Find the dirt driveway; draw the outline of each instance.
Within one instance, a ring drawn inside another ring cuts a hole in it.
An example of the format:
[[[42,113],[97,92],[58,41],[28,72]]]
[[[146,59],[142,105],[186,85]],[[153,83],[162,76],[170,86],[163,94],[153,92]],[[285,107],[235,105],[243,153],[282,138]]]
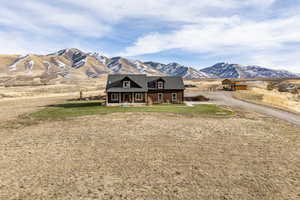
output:
[[[194,91],[192,92],[188,92],[184,95],[189,96],[203,95],[211,99],[210,103],[227,106],[244,110],[249,111],[256,112],[270,116],[283,120],[296,125],[300,128],[300,115],[295,114],[281,110],[273,108],[260,105],[258,105],[246,102],[233,98],[233,93],[231,92],[222,92],[224,91],[216,92],[198,92]]]

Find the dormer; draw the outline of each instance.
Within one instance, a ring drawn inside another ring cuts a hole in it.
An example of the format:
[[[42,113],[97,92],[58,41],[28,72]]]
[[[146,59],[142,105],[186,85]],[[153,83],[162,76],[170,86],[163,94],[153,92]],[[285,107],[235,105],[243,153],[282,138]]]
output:
[[[165,81],[161,78],[160,78],[156,81],[156,85],[157,89],[164,89]]]
[[[164,82],[162,81],[157,81],[157,88],[159,89],[163,89],[164,87]]]

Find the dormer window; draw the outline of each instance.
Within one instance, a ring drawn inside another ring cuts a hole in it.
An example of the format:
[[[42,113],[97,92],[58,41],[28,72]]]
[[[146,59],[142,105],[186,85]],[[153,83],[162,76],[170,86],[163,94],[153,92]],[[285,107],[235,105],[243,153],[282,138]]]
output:
[[[164,83],[160,81],[157,83],[158,89],[163,89],[164,85]]]
[[[123,84],[123,88],[130,88],[130,81],[124,81]]]

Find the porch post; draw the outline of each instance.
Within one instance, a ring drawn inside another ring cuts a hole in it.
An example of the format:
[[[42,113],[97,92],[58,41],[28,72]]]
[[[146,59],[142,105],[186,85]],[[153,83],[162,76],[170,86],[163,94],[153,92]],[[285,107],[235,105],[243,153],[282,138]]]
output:
[[[132,103],[134,103],[134,92],[132,92]]]
[[[121,97],[122,97],[121,93],[119,93],[119,103],[121,103]]]

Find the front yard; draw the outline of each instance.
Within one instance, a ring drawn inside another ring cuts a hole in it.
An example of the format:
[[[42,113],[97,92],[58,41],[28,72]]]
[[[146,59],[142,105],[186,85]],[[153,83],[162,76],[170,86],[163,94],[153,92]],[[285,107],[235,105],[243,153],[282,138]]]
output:
[[[94,115],[114,113],[135,112],[146,112],[169,113],[182,114],[201,115],[211,117],[224,117],[232,115],[233,113],[232,111],[215,105],[197,105],[193,107],[189,107],[185,105],[174,104],[170,104],[147,106],[127,107],[123,106],[113,107],[108,107],[101,105],[101,101],[84,102],[86,101],[76,101],[74,102],[70,102],[63,104],[53,105],[36,112],[28,115],[29,117],[36,118],[63,118],[83,116],[90,115]]]

